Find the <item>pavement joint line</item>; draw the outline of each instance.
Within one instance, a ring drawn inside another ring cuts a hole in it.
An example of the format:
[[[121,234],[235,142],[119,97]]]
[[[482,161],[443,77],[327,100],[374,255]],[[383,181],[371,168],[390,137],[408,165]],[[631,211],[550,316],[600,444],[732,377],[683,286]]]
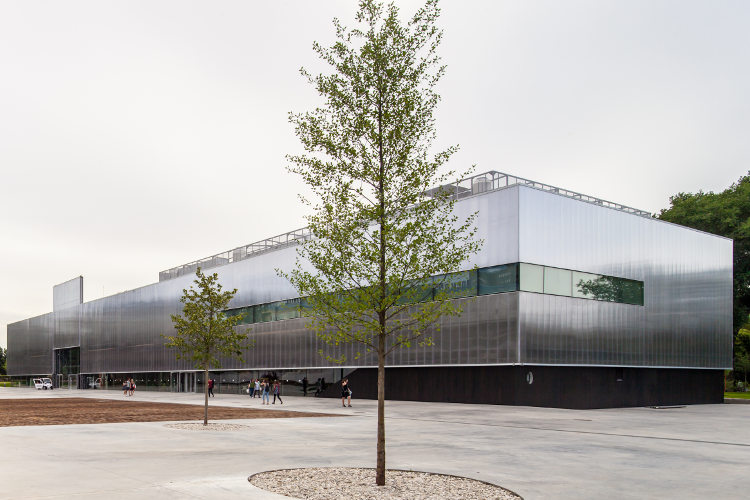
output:
[[[607,436],[662,440],[706,444],[712,444],[745,447],[750,447],[750,444],[700,440],[680,438],[674,438],[659,436],[650,436],[631,434],[612,433],[592,431],[562,429],[543,427],[521,426],[459,421],[432,419],[426,419],[402,417],[385,417],[389,420],[404,420],[419,421],[441,423],[448,423],[466,425],[483,426],[518,429],[536,430],[569,433],[598,435]]]

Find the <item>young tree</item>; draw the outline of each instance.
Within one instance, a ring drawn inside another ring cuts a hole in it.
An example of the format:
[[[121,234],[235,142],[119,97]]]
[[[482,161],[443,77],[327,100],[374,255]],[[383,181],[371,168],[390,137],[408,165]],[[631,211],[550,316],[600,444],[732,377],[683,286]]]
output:
[[[437,275],[456,271],[482,243],[474,240],[474,215],[461,221],[453,213],[454,200],[450,188],[429,189],[454,178],[455,172],[438,173],[457,147],[431,155],[430,148],[435,135],[433,113],[439,99],[434,87],[445,71],[436,52],[443,33],[435,25],[440,12],[436,0],[430,0],[405,24],[400,23],[397,7],[372,0],[361,0],[356,17],[359,27],[350,30],[334,19],[337,41],[328,49],[314,42],[313,49],[332,69],[331,73],[312,77],[305,69],[301,70],[325,101],[325,105],[313,111],[289,115],[307,155],[288,156],[291,171],[300,175],[317,197],[316,203],[303,199],[313,210],[307,220],[314,236],[300,248],[296,269],[284,274],[308,302],[309,326],[329,344],[358,343],[365,353],[374,353],[377,358],[378,400],[376,485],[385,485],[385,442],[384,407],[386,357],[396,349],[432,343],[427,331],[443,316],[461,313]],[[335,359],[344,363],[344,355]]]
[[[7,350],[1,347],[0,348],[0,375],[5,375],[7,374],[6,365],[7,358],[6,356]]]
[[[248,334],[236,332],[233,328],[242,320],[242,315],[227,317],[224,311],[238,290],[223,291],[217,274],[204,275],[199,267],[196,272],[195,288],[191,285],[190,289],[183,289],[183,294],[180,300],[184,305],[182,315],[170,315],[177,333],[173,336],[162,335],[167,341],[164,346],[177,349],[176,359],[190,359],[196,367],[204,371],[204,425],[208,424],[208,391],[209,369],[220,368],[220,355],[242,359],[242,352],[250,346],[246,343]]]

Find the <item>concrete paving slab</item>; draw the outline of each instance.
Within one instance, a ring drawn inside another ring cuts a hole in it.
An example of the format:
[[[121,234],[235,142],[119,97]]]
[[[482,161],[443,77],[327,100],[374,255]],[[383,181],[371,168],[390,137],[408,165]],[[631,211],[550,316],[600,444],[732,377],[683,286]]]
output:
[[[750,455],[750,405],[704,405],[667,409],[637,408],[596,410],[580,410],[410,402],[387,402],[387,458],[389,467],[456,474],[492,482],[515,491],[526,499],[639,498],[744,498]],[[231,420],[249,426],[247,431],[201,432],[168,428],[164,422],[20,427],[0,427],[0,446],[4,461],[0,469],[0,499],[95,498],[120,499],[135,498],[284,499],[249,485],[247,476],[268,469],[342,465],[372,467],[375,462],[376,402],[355,400],[353,408],[342,408],[336,399],[285,397],[285,405],[263,406],[246,396],[218,394],[211,405],[326,412],[350,417]],[[0,399],[25,397],[48,398],[75,397],[126,399],[119,391],[70,390],[38,391],[31,389],[0,388]],[[139,391],[133,400],[202,404],[202,395]]]

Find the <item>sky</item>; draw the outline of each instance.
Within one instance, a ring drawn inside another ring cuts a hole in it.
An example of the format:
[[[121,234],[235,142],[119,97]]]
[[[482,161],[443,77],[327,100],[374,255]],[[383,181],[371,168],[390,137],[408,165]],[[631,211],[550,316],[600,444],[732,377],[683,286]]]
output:
[[[0,1],[0,346],[6,346],[6,324],[52,311],[52,286],[82,274],[86,301],[157,282],[160,271],[305,226],[298,194],[307,192],[300,180],[286,170],[285,155],[302,151],[286,116],[322,103],[298,70],[303,66],[317,72],[324,69],[311,49],[313,41],[331,44],[334,16],[352,27],[356,5],[352,0],[220,1]],[[676,192],[721,191],[750,170],[750,29],[750,1],[640,0],[493,1],[443,0],[439,24],[445,31],[440,53],[448,69],[437,90],[443,96],[437,112],[437,149],[457,143],[461,148],[448,165],[454,169],[498,170],[653,212],[666,208]],[[404,19],[412,14],[421,2],[397,1]]]

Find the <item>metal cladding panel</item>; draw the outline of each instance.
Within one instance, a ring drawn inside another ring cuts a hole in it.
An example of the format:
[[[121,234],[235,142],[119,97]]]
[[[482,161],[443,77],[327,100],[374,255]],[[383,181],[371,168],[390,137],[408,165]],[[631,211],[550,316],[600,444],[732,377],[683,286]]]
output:
[[[52,352],[54,325],[54,315],[50,313],[10,324],[7,328],[8,356],[7,361],[7,370],[9,375],[38,375],[51,374],[53,370],[53,356]]]
[[[66,282],[53,286],[53,311],[56,311],[79,305],[83,302],[83,277],[79,276]]]
[[[81,306],[80,306],[70,307],[52,313],[54,317],[54,349],[62,348],[80,346],[79,325]]]
[[[653,367],[731,368],[732,357],[732,240],[656,220],[632,215],[521,186],[519,197],[519,260],[525,262],[644,281],[644,306],[613,304],[575,298],[522,294],[521,311],[522,359],[524,363],[589,364],[610,364]],[[622,361],[611,362],[615,353],[620,350]],[[570,345],[569,352],[559,346]]]
[[[486,267],[518,261],[519,242],[518,238],[519,222],[519,186],[515,186],[459,200],[454,204],[454,213],[458,216],[459,221],[463,221],[473,213],[478,212],[476,219],[476,238],[484,240],[484,244],[478,253],[472,256],[461,268],[470,270],[473,266]]]
[[[190,370],[195,369],[188,361],[175,359],[175,352],[164,347],[160,332],[172,333],[170,315],[179,311],[179,303],[170,305],[169,301],[159,301],[152,286],[88,303],[82,317],[81,373],[88,373]],[[442,318],[437,329],[430,332],[435,345],[411,347],[394,351],[388,359],[388,366],[409,366],[465,364],[500,364],[517,363],[518,293],[506,293],[459,300],[465,311],[459,316]],[[261,369],[330,367],[336,365],[319,354],[320,350],[332,357],[347,356],[345,366],[377,366],[376,357],[357,344],[327,345],[305,326],[306,319],[293,319],[236,327],[247,332],[255,347],[243,353],[243,360],[221,359],[221,369]]]
[[[460,316],[441,318],[438,328],[434,328],[429,334],[433,340],[433,346],[420,346],[413,344],[411,348],[397,349],[387,359],[387,366],[407,366],[501,364],[517,363],[518,323],[518,293],[505,293],[458,300],[464,311]],[[377,366],[377,357],[372,353],[367,353],[364,346],[356,344],[327,345],[305,326],[307,319],[294,319],[282,321],[254,324],[248,331],[249,337],[256,345],[246,352],[243,361],[228,359],[222,360],[222,369],[259,369],[331,367],[336,365],[319,354],[321,350],[324,354],[333,358],[346,357],[344,366],[351,367]],[[248,327],[236,327],[240,331]]]
[[[230,290],[236,288],[238,292],[230,304],[231,307],[239,307],[251,304],[259,304],[298,297],[298,294],[294,288],[285,278],[278,276],[276,269],[291,271],[295,264],[297,257],[297,248],[293,246],[269,252],[227,265],[207,270],[206,273],[217,273],[224,288]],[[189,277],[189,283],[194,279],[194,275]]]
[[[186,370],[194,368],[186,360],[176,360],[174,352],[164,347],[164,340],[161,335],[174,333],[170,315],[180,313],[182,305],[179,301],[183,286],[189,286],[190,276],[144,287],[86,303],[82,306],[81,325],[81,373]]]
[[[640,306],[541,294],[520,292],[521,358],[524,363],[590,365],[618,365],[629,366],[642,365],[649,356],[645,338],[645,308]]]

